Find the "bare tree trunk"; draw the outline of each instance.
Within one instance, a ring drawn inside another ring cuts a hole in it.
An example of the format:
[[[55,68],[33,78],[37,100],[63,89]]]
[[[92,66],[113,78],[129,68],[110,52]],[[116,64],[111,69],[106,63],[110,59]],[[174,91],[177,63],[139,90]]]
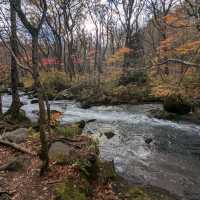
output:
[[[73,76],[74,78],[76,74],[75,73],[74,65],[72,57],[73,53],[73,38],[71,37],[70,41],[68,43],[68,65],[70,77],[70,80],[72,80]]]
[[[32,74],[36,91],[37,91],[39,103],[39,122],[40,134],[41,148],[40,159],[42,160],[42,164],[41,168],[40,175],[44,175],[46,171],[47,173],[49,161],[48,156],[48,143],[45,132],[46,122],[46,114],[44,100],[45,96],[43,88],[40,81],[39,70],[39,53],[38,55],[39,50],[39,46],[38,41],[39,33],[46,17],[47,9],[47,5],[46,0],[39,1],[43,3],[42,16],[40,20],[39,21],[37,26],[34,24],[33,26],[27,18],[21,7],[21,1],[17,0],[13,0],[11,1],[20,19],[31,35],[32,39]]]
[[[40,157],[43,162],[42,165],[40,173],[42,176],[48,169],[48,161],[49,163],[48,155],[48,144],[45,131],[46,121],[45,117],[46,115],[44,100],[44,98],[42,86],[40,82],[38,62],[39,57],[38,52],[38,35],[32,35],[32,60],[33,72],[33,76],[35,87],[37,91],[39,104],[39,124],[40,132],[41,148],[41,152]]]
[[[16,59],[12,54],[11,56],[11,80],[12,98],[12,103],[10,108],[9,111],[11,114],[12,118],[17,118],[18,114],[19,115],[21,104],[20,105],[20,100],[18,92],[19,77],[18,74],[17,63]],[[17,57],[18,53],[18,44],[17,39],[16,20],[16,12],[14,8],[12,3],[10,3],[10,9],[11,17],[10,15],[11,27],[11,36],[10,40],[11,44],[11,48],[13,52]]]
[[[2,104],[2,94],[0,92],[0,115],[4,114],[3,113]]]

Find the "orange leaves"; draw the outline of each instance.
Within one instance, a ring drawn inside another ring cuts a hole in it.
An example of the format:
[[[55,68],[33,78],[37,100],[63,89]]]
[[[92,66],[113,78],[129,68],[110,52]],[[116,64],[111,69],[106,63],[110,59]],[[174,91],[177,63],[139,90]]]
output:
[[[190,22],[187,18],[185,13],[184,12],[181,8],[177,8],[177,9],[172,12],[171,12],[163,18],[165,23],[169,26],[172,26],[177,28],[186,27],[190,26]]]
[[[170,36],[164,40],[160,42],[160,48],[159,46],[160,53],[163,53],[170,50],[171,49],[175,39],[174,36]]]
[[[167,24],[171,24],[175,23],[178,19],[178,17],[174,15],[170,14],[168,14],[168,15],[164,17],[164,19]]]
[[[53,126],[57,125],[59,123],[60,119],[63,114],[62,112],[56,111],[52,111],[51,113],[50,124]]]

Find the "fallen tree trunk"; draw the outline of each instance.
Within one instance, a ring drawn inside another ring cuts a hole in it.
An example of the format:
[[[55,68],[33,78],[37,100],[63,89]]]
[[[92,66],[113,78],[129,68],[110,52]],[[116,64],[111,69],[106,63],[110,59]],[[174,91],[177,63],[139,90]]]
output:
[[[38,154],[29,151],[29,150],[26,149],[14,143],[0,139],[0,144],[5,146],[10,147],[14,149],[23,153],[24,153],[28,154],[32,156],[36,156]]]

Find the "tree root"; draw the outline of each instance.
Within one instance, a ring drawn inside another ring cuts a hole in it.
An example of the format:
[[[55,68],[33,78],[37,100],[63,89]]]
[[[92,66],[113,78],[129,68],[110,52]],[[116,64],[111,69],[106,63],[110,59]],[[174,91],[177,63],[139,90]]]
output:
[[[29,151],[26,149],[22,147],[21,147],[18,145],[14,143],[0,139],[0,144],[5,146],[10,147],[14,149],[23,153],[24,153],[28,154],[32,156],[36,156],[38,154]]]

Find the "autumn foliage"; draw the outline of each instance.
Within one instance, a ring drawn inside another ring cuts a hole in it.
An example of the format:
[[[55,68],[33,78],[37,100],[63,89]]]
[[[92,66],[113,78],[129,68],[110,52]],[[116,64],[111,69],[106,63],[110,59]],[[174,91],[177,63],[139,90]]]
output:
[[[149,75],[151,81],[152,89],[152,93],[157,96],[165,96],[175,92],[184,95],[188,96],[192,96],[191,93],[194,93],[193,98],[200,98],[200,95],[196,92],[199,88],[199,82],[200,78],[197,72],[198,70],[192,67],[179,64],[172,63],[160,66],[157,66],[156,64],[172,58],[177,59],[188,61],[195,63],[199,63],[200,44],[200,40],[199,38],[200,34],[196,28],[193,20],[190,19],[185,11],[178,6],[177,8],[164,17],[165,27],[165,38],[161,40],[154,60],[155,66],[150,70]]]

